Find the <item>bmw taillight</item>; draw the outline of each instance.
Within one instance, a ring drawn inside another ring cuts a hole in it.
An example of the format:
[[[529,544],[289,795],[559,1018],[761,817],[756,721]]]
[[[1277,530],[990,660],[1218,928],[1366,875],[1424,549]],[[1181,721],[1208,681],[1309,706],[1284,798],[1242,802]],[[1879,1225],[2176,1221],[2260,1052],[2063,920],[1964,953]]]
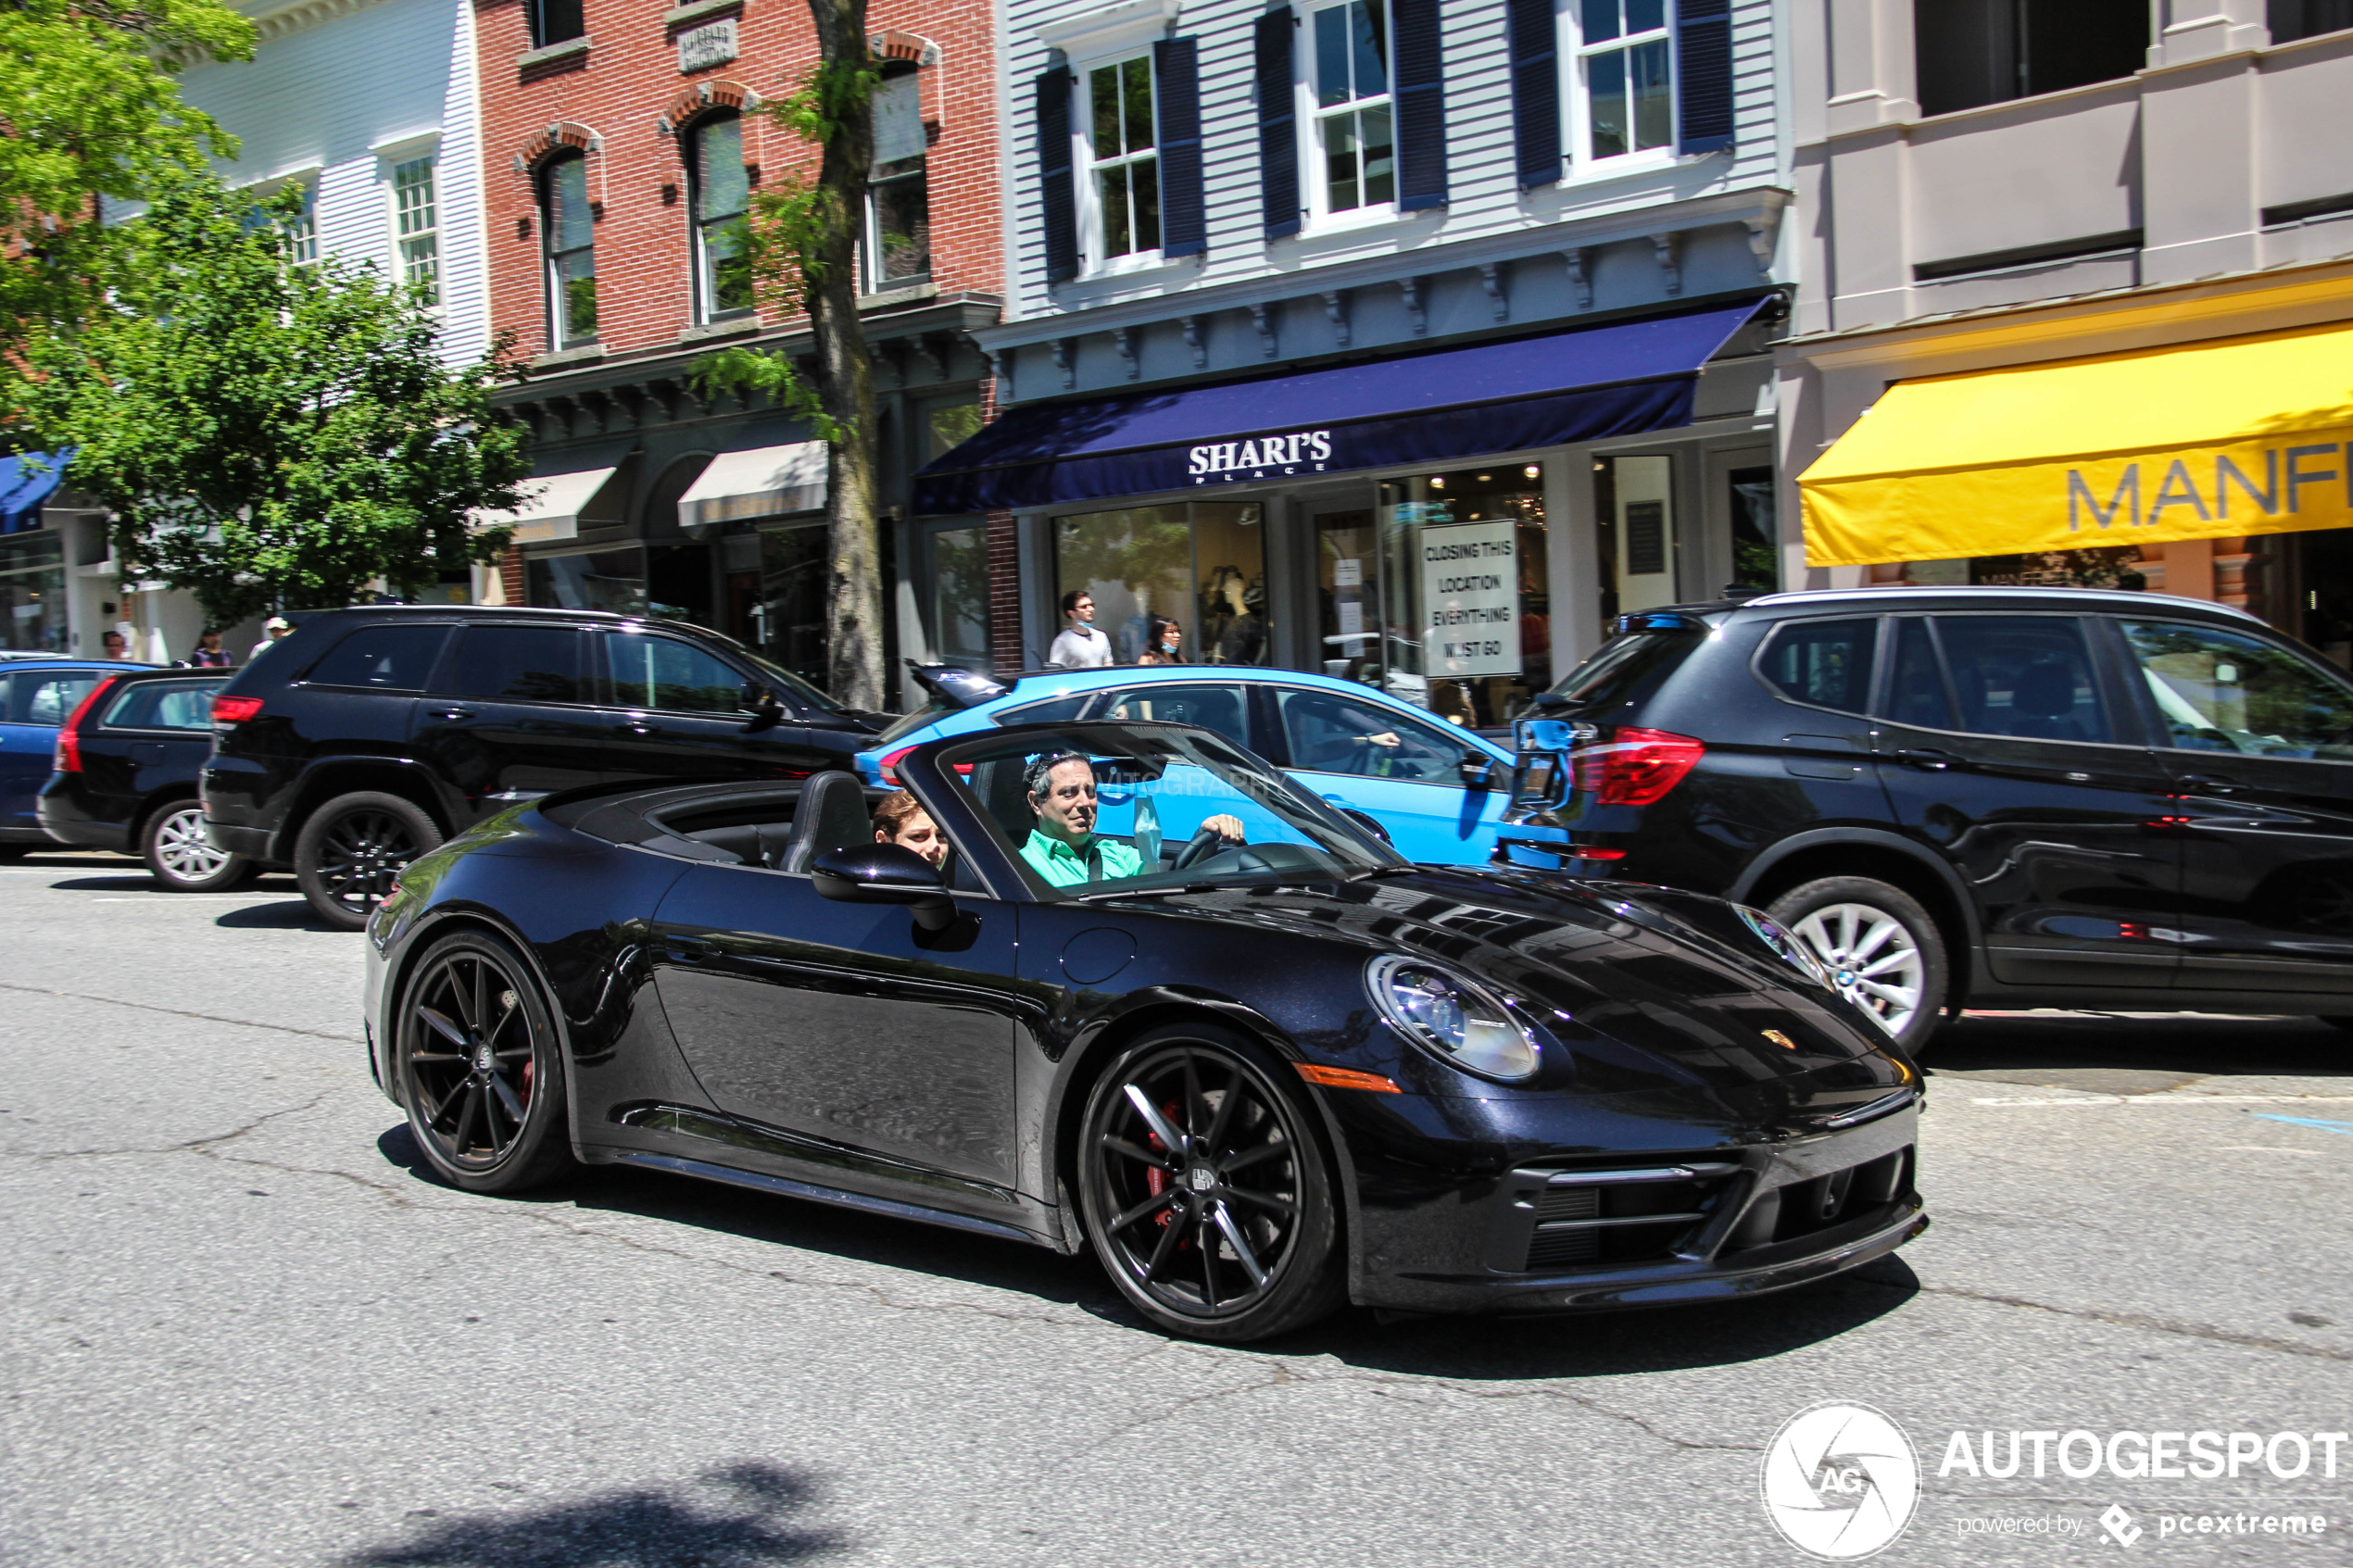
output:
[[[118,676],[104,679],[88,691],[65,720],[56,742],[53,761],[55,771],[62,772],[80,772],[82,767],[79,746],[79,726],[95,705],[122,678]]]
[[[264,699],[259,697],[220,695],[212,698],[211,716],[216,725],[233,725],[255,718],[264,707]]]
[[[1570,753],[1575,790],[1594,796],[1597,804],[1643,806],[1656,803],[1678,784],[1705,756],[1705,746],[1700,740],[1672,733],[1631,726],[1617,727],[1608,740],[1579,745]]]

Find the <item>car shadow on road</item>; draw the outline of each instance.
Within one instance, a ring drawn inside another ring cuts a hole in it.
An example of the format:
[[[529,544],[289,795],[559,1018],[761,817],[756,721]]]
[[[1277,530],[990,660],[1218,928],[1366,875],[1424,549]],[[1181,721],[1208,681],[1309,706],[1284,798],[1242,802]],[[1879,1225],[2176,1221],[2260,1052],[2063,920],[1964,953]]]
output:
[[[141,870],[137,874],[80,877],[50,884],[50,890],[103,893],[143,892],[161,892],[154,879]]]
[[[757,1568],[804,1562],[841,1549],[846,1543],[837,1531],[794,1525],[790,1519],[814,1500],[815,1485],[800,1473],[764,1461],[745,1461],[706,1472],[684,1485],[641,1486],[523,1508],[442,1516],[430,1508],[414,1511],[408,1538],[346,1554],[338,1560],[343,1568],[567,1568],[590,1562],[603,1568],[671,1568],[683,1563],[710,1568]]]
[[[301,931],[346,935],[345,928],[329,924],[316,913],[307,899],[298,897],[263,904],[240,906],[223,912],[212,922],[218,927],[227,929]]]
[[[1830,1281],[1752,1300],[1551,1317],[1444,1316],[1387,1321],[1353,1307],[1300,1333],[1243,1347],[1251,1352],[1290,1357],[1329,1356],[1351,1365],[1405,1374],[1470,1381],[1573,1378],[1735,1364],[1785,1354],[1838,1336],[1896,1310],[1919,1291],[1919,1281],[1900,1257],[1890,1257]],[[1040,1248],[650,1171],[599,1166],[512,1201],[555,1203],[686,1225],[768,1244],[972,1284],[1069,1307],[1129,1330],[1167,1337],[1128,1306],[1090,1254],[1066,1256]],[[422,1181],[436,1182],[404,1123],[377,1140],[384,1157]]]
[[[1969,1078],[2104,1093],[2134,1094],[2159,1092],[2206,1076],[2353,1078],[2353,1035],[2313,1018],[2178,1014],[2157,1016],[2073,1012],[1967,1014],[1938,1031],[1921,1062],[1929,1077]]]

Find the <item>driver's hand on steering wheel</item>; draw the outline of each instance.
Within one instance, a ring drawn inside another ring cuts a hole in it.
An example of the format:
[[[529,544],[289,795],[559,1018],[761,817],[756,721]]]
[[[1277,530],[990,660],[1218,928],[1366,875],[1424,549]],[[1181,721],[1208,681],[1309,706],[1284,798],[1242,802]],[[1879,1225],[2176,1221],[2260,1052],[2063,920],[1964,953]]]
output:
[[[1244,826],[1239,819],[1230,815],[1219,814],[1206,817],[1201,825],[1203,830],[1215,830],[1224,840],[1232,843],[1242,843],[1246,841]]]

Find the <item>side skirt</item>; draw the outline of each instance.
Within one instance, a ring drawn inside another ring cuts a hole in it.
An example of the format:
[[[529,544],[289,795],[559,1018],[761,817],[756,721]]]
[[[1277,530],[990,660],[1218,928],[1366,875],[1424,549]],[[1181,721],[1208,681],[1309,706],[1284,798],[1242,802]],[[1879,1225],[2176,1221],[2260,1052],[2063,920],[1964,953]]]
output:
[[[617,1151],[610,1157],[616,1162],[665,1171],[773,1194],[1039,1246],[1052,1245],[1014,1226],[939,1210],[886,1199],[686,1158],[635,1150]]]

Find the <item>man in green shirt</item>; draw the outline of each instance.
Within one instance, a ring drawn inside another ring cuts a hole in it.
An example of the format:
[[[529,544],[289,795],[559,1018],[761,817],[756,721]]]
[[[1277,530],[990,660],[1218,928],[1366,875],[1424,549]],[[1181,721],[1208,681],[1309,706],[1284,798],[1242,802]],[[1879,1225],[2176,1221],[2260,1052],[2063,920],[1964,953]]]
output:
[[[1141,876],[1147,872],[1140,856],[1129,846],[1095,835],[1093,829],[1097,815],[1097,791],[1090,762],[1076,753],[1063,753],[1038,759],[1026,771],[1026,786],[1038,823],[1019,852],[1026,862],[1053,887]],[[1242,822],[1228,814],[1208,817],[1202,826],[1215,828],[1228,842],[1243,842]]]

